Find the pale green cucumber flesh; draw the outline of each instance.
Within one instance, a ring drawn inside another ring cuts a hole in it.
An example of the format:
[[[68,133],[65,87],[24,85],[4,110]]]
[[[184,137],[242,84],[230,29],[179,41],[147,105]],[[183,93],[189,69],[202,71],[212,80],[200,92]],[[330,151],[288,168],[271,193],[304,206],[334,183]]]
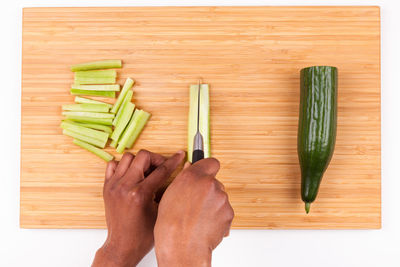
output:
[[[72,84],[71,87],[73,89],[83,90],[94,91],[113,91],[117,92],[120,91],[120,85],[118,84],[96,84],[88,85],[76,84]]]
[[[114,114],[108,113],[91,112],[71,111],[65,111],[61,113],[63,114],[61,115],[68,116],[77,116],[95,118],[108,119],[112,119],[116,116]]]
[[[73,139],[73,143],[83,148],[99,157],[108,162],[112,160],[115,157],[105,151],[94,146],[90,144],[85,142],[78,139]]]
[[[101,112],[105,113],[109,111],[109,106],[104,104],[67,104],[62,106],[62,110],[69,111],[74,111],[93,112]]]
[[[79,96],[75,96],[75,103],[82,104],[102,104],[106,105],[111,109],[113,105],[105,102],[100,101],[87,98],[86,98]]]
[[[78,71],[94,70],[99,69],[122,68],[122,61],[120,60],[102,60],[100,61],[96,61],[88,62],[77,64],[71,66],[71,71],[75,72]]]
[[[78,78],[87,77],[95,78],[98,77],[116,77],[117,75],[117,74],[116,70],[89,70],[87,71],[79,71],[75,72],[75,77],[80,77]]]
[[[104,148],[106,144],[107,143],[94,138],[88,137],[84,135],[74,131],[66,129],[63,129],[63,134],[80,140],[101,148]]]
[[[117,113],[127,93],[132,87],[134,83],[134,80],[130,79],[132,78],[127,78],[123,87],[112,109],[111,108],[111,113]]]
[[[211,156],[210,141],[210,119],[209,92],[209,88],[208,84],[201,84],[200,99],[199,130],[203,138],[204,150],[204,157],[207,158]],[[194,137],[197,131],[198,96],[199,85],[190,85],[190,103],[188,121],[188,161],[192,163],[193,145]]]
[[[95,96],[99,96],[104,97],[115,98],[115,91],[97,91],[85,90],[75,89],[71,88],[70,93],[73,95],[78,95]]]
[[[73,131],[81,134],[91,138],[97,139],[103,142],[105,142],[108,140],[109,134],[102,131],[97,130],[93,129],[67,122],[66,123],[65,121],[61,123],[61,128]]]
[[[119,109],[113,121],[113,125],[116,126],[118,122],[119,121],[122,114],[122,110],[125,109],[127,104],[131,102],[133,94],[133,91],[131,90],[129,90],[126,95],[123,101],[122,105]]]

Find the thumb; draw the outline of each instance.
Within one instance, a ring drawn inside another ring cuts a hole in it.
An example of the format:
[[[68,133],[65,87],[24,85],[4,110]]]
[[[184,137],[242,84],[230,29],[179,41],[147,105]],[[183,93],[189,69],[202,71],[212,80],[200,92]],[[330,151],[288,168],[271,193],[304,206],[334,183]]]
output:
[[[183,151],[179,151],[160,165],[148,176],[147,176],[143,182],[144,188],[145,188],[151,192],[153,192],[157,191],[170,176],[180,164],[183,160],[185,157],[185,152]]]

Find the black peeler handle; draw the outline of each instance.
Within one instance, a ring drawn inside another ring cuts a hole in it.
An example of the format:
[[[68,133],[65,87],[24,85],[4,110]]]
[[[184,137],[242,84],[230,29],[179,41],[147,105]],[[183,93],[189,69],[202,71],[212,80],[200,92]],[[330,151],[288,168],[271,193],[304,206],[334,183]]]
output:
[[[192,164],[193,164],[198,161],[202,159],[204,159],[204,151],[202,150],[194,150],[192,156]]]

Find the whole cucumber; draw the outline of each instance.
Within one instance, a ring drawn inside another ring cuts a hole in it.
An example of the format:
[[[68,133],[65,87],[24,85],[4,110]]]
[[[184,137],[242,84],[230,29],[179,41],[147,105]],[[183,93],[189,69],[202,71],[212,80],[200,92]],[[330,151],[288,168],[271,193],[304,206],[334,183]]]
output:
[[[301,70],[300,75],[300,106],[298,130],[298,156],[301,169],[301,195],[302,199],[305,203],[305,209],[308,214],[310,205],[316,198],[323,175],[329,164],[334,151],[336,137],[337,119],[337,81],[338,71],[336,67],[326,66],[313,66]]]

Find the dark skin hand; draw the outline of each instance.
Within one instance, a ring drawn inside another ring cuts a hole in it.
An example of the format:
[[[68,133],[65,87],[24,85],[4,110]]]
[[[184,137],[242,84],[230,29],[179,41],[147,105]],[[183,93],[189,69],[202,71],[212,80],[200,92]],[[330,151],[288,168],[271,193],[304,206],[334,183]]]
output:
[[[154,231],[155,243],[155,250],[159,267],[170,266],[178,267],[181,266],[211,266],[211,258],[212,252],[222,240],[224,236],[227,236],[234,216],[234,212],[228,200],[228,195],[224,192],[224,187],[215,177],[220,168],[219,163],[216,159],[208,158],[199,161],[192,165],[187,163],[183,171],[178,175],[167,189],[163,196],[159,205],[158,216]]]
[[[119,163],[112,161],[107,165],[103,194],[105,206],[105,210],[108,233],[107,239],[104,244],[97,252],[92,266],[99,267],[103,266],[112,267],[116,266],[121,267],[130,266],[135,266],[152,248],[154,244],[154,238],[153,231],[157,216],[158,205],[154,200],[155,193],[165,182],[184,159],[185,153],[181,151],[173,155],[171,158],[167,159],[160,155],[143,150],[140,150],[136,156],[126,152]]]

